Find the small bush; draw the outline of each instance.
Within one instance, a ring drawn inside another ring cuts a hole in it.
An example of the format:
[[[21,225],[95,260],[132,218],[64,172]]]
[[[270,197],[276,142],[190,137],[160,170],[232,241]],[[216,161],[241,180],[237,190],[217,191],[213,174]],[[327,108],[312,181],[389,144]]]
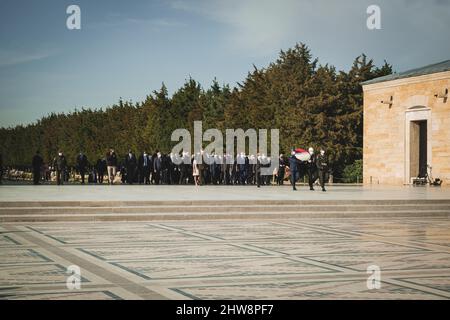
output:
[[[362,182],[363,174],[363,161],[361,160],[356,160],[353,164],[346,166],[343,171],[343,182],[347,183],[351,183]]]

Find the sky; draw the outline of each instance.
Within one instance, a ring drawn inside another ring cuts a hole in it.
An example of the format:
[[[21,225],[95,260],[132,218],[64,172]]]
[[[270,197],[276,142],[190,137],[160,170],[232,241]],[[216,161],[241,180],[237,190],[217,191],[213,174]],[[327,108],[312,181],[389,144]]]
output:
[[[276,59],[281,49],[285,50],[300,42],[307,44],[321,64],[331,63],[339,70],[348,70],[356,57],[363,53],[380,65],[386,60],[399,72],[450,59],[450,0],[206,0],[70,0],[0,0],[0,128],[31,123],[52,112],[65,112],[83,108],[104,108],[118,102],[121,97],[125,100],[141,101],[154,90],[159,90],[163,81],[172,94],[190,77],[200,82],[203,87],[208,87],[214,79],[232,86],[244,79],[253,64],[262,69]],[[66,25],[68,5],[79,5],[81,12],[81,30],[69,30]],[[378,5],[381,11],[381,30],[369,30],[365,22],[369,16],[366,9],[371,5]]]

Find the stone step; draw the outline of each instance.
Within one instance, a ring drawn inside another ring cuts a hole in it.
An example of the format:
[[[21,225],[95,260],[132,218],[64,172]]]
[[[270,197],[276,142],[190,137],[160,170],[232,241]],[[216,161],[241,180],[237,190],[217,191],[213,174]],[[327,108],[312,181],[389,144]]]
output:
[[[209,205],[198,205],[184,206],[176,205],[130,206],[118,206],[96,207],[88,206],[84,207],[80,206],[62,206],[58,207],[54,206],[46,207],[0,207],[0,215],[28,215],[37,214],[41,215],[64,214],[86,214],[109,213],[162,213],[166,214],[179,213],[203,213],[226,212],[234,213],[249,212],[291,212],[295,213],[310,212],[344,212],[351,211],[366,212],[387,211],[420,212],[429,210],[436,211],[446,211],[450,213],[450,205],[444,204],[422,204],[418,205],[410,204],[397,204],[393,205],[379,204],[362,205],[360,204],[341,204],[331,205],[316,204],[312,205]]]
[[[67,221],[134,221],[157,220],[183,220],[248,219],[315,218],[394,217],[450,217],[450,199],[431,200],[323,200],[236,200],[228,201],[224,200],[138,201],[24,201],[20,202],[6,201],[0,202],[0,222]]]
[[[229,220],[242,219],[290,219],[313,218],[388,218],[411,217],[445,217],[450,218],[450,212],[447,210],[433,210],[411,211],[332,211],[324,212],[320,211],[284,212],[275,212],[271,211],[257,212],[226,212],[228,211],[214,212],[186,213],[167,213],[163,212],[147,213],[106,213],[84,214],[42,214],[0,215],[0,222],[45,222],[68,221],[150,221],[173,220],[216,220],[225,219]]]

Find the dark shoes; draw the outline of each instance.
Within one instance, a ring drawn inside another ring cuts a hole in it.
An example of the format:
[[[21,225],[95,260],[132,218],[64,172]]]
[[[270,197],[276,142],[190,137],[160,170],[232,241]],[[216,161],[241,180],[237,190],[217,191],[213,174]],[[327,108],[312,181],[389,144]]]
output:
[[[325,188],[322,188],[322,191],[325,192],[326,192]]]

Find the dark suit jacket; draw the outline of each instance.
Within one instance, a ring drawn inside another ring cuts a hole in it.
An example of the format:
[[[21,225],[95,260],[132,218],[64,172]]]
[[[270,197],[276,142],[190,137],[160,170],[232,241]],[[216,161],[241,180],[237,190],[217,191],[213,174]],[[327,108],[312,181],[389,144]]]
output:
[[[154,171],[160,171],[162,167],[162,158],[163,157],[159,158],[156,156],[153,161],[153,167]]]
[[[77,166],[78,170],[84,170],[88,165],[88,163],[87,156],[83,154],[84,155],[78,155],[77,158]]]
[[[107,167],[108,166],[116,166],[116,168],[118,164],[117,160],[117,157],[115,153],[108,153],[106,156]]]
[[[131,158],[129,154],[127,154],[125,158],[125,166],[128,168],[132,168],[137,166],[137,160],[134,154],[131,154]]]
[[[294,156],[296,155],[291,155],[291,157],[289,157],[289,167],[291,172],[297,172],[298,170],[298,161],[299,163],[298,159]]]
[[[32,166],[35,171],[40,170],[43,165],[43,158],[39,155],[37,154],[33,157],[32,162]]]
[[[152,161],[150,156],[149,155],[145,156],[143,154],[139,157],[138,164],[138,165],[140,169],[144,168],[145,158],[147,158],[147,167],[150,168],[152,167]]]
[[[106,172],[106,160],[102,159],[98,159],[96,164],[96,168],[99,173],[103,173]]]

